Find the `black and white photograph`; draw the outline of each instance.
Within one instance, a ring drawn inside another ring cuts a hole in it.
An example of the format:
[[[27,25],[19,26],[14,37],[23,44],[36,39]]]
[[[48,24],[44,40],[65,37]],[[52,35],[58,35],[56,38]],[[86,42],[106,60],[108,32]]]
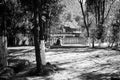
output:
[[[120,0],[0,0],[0,80],[120,80]]]

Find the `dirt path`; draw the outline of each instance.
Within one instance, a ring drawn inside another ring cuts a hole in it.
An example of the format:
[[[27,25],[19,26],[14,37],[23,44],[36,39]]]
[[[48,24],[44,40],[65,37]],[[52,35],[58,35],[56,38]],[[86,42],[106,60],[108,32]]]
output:
[[[47,62],[52,62],[50,63],[56,64],[60,67],[64,69],[49,76],[43,77],[26,77],[23,79],[21,80],[110,80],[110,76],[115,76],[119,77],[120,67],[120,53],[116,51],[107,49],[99,49],[81,48],[58,48],[60,49],[55,49],[47,50],[46,54],[46,58]],[[28,47],[24,48],[9,48],[12,58],[21,59],[26,59],[33,63],[35,63],[34,50],[34,48],[32,47]],[[13,49],[13,53],[12,51]]]

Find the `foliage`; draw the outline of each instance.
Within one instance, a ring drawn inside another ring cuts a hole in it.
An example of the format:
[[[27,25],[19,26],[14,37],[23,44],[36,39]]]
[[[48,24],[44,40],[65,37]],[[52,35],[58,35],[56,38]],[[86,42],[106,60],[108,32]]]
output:
[[[120,34],[120,21],[119,23],[120,18],[118,17],[120,14],[115,14],[117,15],[115,20],[112,22],[111,27],[111,33],[110,37],[111,35],[110,39],[110,43],[112,43],[111,47],[112,47],[114,43],[118,46],[118,44],[120,37],[119,38]]]
[[[116,0],[91,0],[93,1],[89,0],[86,0],[86,3],[87,11],[92,13],[94,15],[96,24],[96,38],[99,40],[103,40],[104,36],[104,33],[106,33],[105,30],[105,25],[104,27],[105,21],[106,21],[108,17],[113,4],[114,4]]]
[[[1,6],[0,4],[0,7],[2,11],[3,12],[5,12],[6,20],[5,19],[6,23],[6,34],[8,37],[8,41],[10,37],[10,39],[14,39],[16,37],[16,33],[23,33],[23,34],[27,33],[31,33],[32,30],[34,26],[33,27],[34,23],[33,25],[34,21],[34,17],[33,13],[34,9],[34,3],[33,5],[34,0],[5,0],[5,5]],[[48,19],[50,19],[48,23],[44,23],[46,24],[50,24],[51,25],[46,25],[47,27],[44,28],[50,28],[49,26],[55,25],[53,26],[55,26],[59,24],[60,24],[59,18],[59,14],[61,14],[63,10],[63,6],[60,4],[59,3],[60,0],[59,1],[57,0],[42,0],[43,8],[42,7],[43,11],[42,16],[44,16]],[[3,15],[4,13],[1,13],[0,15]],[[41,4],[39,1],[38,4]],[[12,44],[14,44],[13,42]]]
[[[72,22],[72,14],[71,13],[67,13],[65,14],[64,15],[65,21],[68,22]]]
[[[76,16],[75,19],[76,22],[79,22],[81,17],[80,16]]]
[[[55,24],[59,21],[59,15],[61,12],[62,6],[58,5],[58,2],[60,1],[56,0],[20,0],[21,4],[23,7],[25,12],[28,12],[32,14],[32,18],[31,20],[33,24],[33,26],[34,26],[32,30],[34,35],[34,39],[35,49],[36,59],[37,71],[39,72],[43,69],[41,69],[43,64],[44,64],[46,63],[42,63],[42,61],[40,53],[41,52],[40,49],[40,44],[41,40],[44,40],[46,36],[45,35],[46,28],[51,28],[47,26],[50,26],[48,25]]]

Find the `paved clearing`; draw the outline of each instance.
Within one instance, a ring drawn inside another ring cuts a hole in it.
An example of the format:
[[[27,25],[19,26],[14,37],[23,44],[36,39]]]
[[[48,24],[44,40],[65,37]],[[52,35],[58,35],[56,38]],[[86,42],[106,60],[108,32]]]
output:
[[[23,77],[16,80],[110,80],[110,76],[119,77],[118,75],[120,74],[120,52],[108,49],[100,49],[82,48],[57,48],[55,49],[47,50],[46,53],[46,61],[51,63],[56,64],[60,67],[64,69],[62,70],[61,70],[49,76],[31,77]],[[28,60],[34,64],[35,62],[34,47],[10,47],[12,48],[8,48],[10,53],[10,57],[16,59],[24,59]]]

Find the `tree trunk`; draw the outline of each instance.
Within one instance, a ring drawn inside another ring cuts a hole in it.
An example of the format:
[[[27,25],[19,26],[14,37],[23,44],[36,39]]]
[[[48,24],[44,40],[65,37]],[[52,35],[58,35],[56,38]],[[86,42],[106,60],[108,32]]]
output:
[[[40,13],[39,15],[39,22],[40,26],[39,24],[40,30],[40,34],[39,32],[40,36],[40,39],[39,37],[40,41],[40,47],[41,59],[42,65],[46,65],[45,56],[45,34],[44,36],[45,32],[45,26],[46,28],[45,22],[43,22],[40,16],[42,15]]]
[[[8,66],[7,57],[7,37],[4,36],[0,36],[0,67],[3,67]]]
[[[39,39],[40,45],[39,43],[40,47],[41,59],[41,63],[42,65],[46,65],[45,56],[45,31],[46,23],[45,25],[46,22],[42,20],[42,12],[41,14],[42,10],[42,6],[43,4],[41,3],[44,3],[44,0],[40,0],[41,4],[38,6],[40,7],[39,10],[39,25],[40,29],[39,34]]]
[[[40,53],[39,38],[38,32],[40,31],[37,30],[37,26],[34,30],[34,38],[35,50],[36,61],[37,71],[40,72],[41,70],[42,65],[41,62],[41,57],[39,56],[41,56]],[[36,25],[35,24],[35,26],[36,26]]]
[[[94,42],[94,38],[92,38],[92,48],[95,48]]]
[[[46,65],[45,54],[45,40],[40,40],[40,49],[41,57],[41,61],[42,65]]]
[[[112,48],[114,46],[115,40],[113,40],[113,42],[111,44],[110,48]]]
[[[42,71],[42,66],[45,65],[45,46],[44,42],[43,33],[44,32],[43,29],[44,31],[41,17],[42,7],[42,3],[41,5],[42,1],[43,0],[37,1],[39,0],[35,1],[34,2],[34,31],[33,29],[34,33],[34,37],[35,51],[36,56],[37,70],[38,72]]]
[[[89,31],[88,22],[87,24],[88,19],[87,21],[88,17],[88,14],[86,17],[85,12],[83,6],[84,2],[83,4],[82,0],[79,1],[80,4],[83,17],[84,24],[87,34],[87,45],[91,46],[90,45],[89,40],[90,38]],[[87,19],[86,20],[86,18],[87,18]]]
[[[38,2],[39,1],[34,1],[34,29],[33,27],[34,39],[35,51],[36,61],[37,71],[40,72],[41,72],[42,68],[41,70],[42,67],[41,58],[40,52],[39,39],[39,31],[38,18],[38,4],[37,6]]]
[[[3,67],[8,66],[7,55],[8,57],[7,50],[7,37],[5,37],[6,33],[6,19],[5,15],[1,15],[3,16],[0,16],[1,17],[1,21],[0,32],[0,67]]]
[[[86,29],[87,35],[88,38],[89,36],[89,31],[88,24],[87,24],[85,12],[83,8],[83,4],[81,0],[79,2],[80,4],[83,17],[84,23]]]

